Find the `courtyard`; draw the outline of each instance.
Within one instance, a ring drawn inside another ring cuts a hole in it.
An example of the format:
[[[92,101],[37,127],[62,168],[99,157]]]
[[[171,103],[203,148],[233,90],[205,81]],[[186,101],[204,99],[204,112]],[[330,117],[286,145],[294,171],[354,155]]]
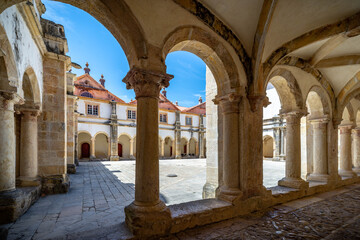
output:
[[[135,161],[120,161],[116,162],[104,161],[96,161],[92,162],[81,162],[76,174],[70,175],[71,185],[68,194],[62,194],[43,196],[22,216],[13,224],[7,225],[9,232],[8,239],[53,239],[74,238],[97,235],[102,233],[113,232],[115,238],[127,238],[131,236],[124,223],[125,219],[124,207],[130,204],[134,199]],[[180,160],[160,160],[160,198],[168,205],[202,199],[202,189],[206,179],[206,159],[184,159]],[[283,178],[285,163],[281,162],[264,161],[264,185],[268,187],[276,185],[278,179]]]

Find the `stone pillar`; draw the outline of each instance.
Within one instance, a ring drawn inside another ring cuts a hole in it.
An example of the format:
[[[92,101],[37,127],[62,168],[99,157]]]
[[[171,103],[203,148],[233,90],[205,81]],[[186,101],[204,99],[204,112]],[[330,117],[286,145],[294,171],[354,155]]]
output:
[[[0,193],[6,191],[15,189],[15,165],[16,161],[15,157],[15,137],[14,114],[14,103],[19,99],[15,93],[1,92],[0,90],[0,174]]]
[[[357,173],[360,173],[360,128],[356,128],[353,130],[354,134],[354,145],[355,149],[354,156],[354,167],[353,171]]]
[[[158,102],[159,95],[161,88],[169,86],[169,81],[173,76],[160,72],[136,68],[132,68],[128,73],[122,82],[126,83],[127,89],[134,89],[137,101],[136,137],[137,141],[136,148],[135,200],[129,206],[125,207],[126,223],[135,235],[159,234],[163,234],[170,228],[171,222],[171,215],[169,210],[163,202],[159,198],[159,128],[158,117],[159,113]]]
[[[286,158],[286,129],[285,127],[281,127],[280,130],[280,160],[285,160]]]
[[[205,154],[204,143],[203,144],[204,138],[204,118],[202,114],[200,116],[199,136],[199,143],[198,141],[199,148],[198,146],[199,150],[199,158],[205,158]]]
[[[135,159],[134,152],[134,139],[131,139],[130,142],[130,159]]]
[[[312,124],[313,134],[313,171],[307,178],[307,180],[312,181],[316,181],[327,182],[329,178],[328,169],[328,161],[327,154],[328,150],[327,145],[327,127],[329,120],[328,118],[324,118],[320,119],[314,119],[308,121]]]
[[[114,100],[110,102],[112,109],[110,123],[110,155],[109,160],[112,161],[117,161],[119,160],[118,151],[118,128],[117,119],[116,108],[117,104]]]
[[[79,166],[78,151],[78,118],[79,114],[78,110],[78,106],[77,102],[75,102],[75,107],[74,109],[75,111],[74,117],[75,116],[74,122],[75,120],[74,137],[74,150],[75,162],[76,166]],[[78,100],[78,99],[79,98],[75,99]]]
[[[191,140],[187,141],[186,146],[187,144],[186,153],[185,152],[187,158],[188,156],[189,158],[190,146],[190,141]]]
[[[301,179],[301,154],[300,131],[300,120],[304,113],[299,111],[295,111],[284,114],[286,121],[286,165],[285,178],[284,178],[278,182],[279,186],[289,187],[292,188],[301,189],[308,188],[309,183]]]
[[[96,158],[95,153],[95,137],[93,137],[92,139],[91,137],[90,152],[90,159],[94,159]]]
[[[352,171],[352,166],[351,145],[351,131],[353,127],[352,125],[341,125],[339,126],[340,132],[340,166],[339,175],[342,177],[352,177],[356,176],[356,173]]]
[[[280,160],[280,156],[281,140],[280,129],[279,127],[275,127],[273,131],[274,137],[275,147],[273,156],[273,160],[278,160],[276,161]]]
[[[180,112],[178,111],[176,111],[175,132],[175,149],[172,150],[175,152],[175,158],[177,159],[181,159],[181,129],[180,116]]]
[[[24,109],[26,110],[21,110],[22,114],[21,119],[21,126],[20,149],[20,176],[18,180],[20,186],[25,187],[32,186],[36,186],[40,185],[40,183],[38,176],[38,126],[37,119],[39,115],[39,111],[35,109]]]
[[[164,158],[165,156],[165,139],[161,141],[162,145],[161,143],[161,157]]]
[[[239,103],[241,99],[240,95],[234,94],[229,94],[222,97],[216,97],[215,102],[220,104],[221,106],[223,117],[223,184],[220,188],[219,198],[229,201],[232,201],[242,196],[242,193],[240,189],[240,179],[239,177],[240,169],[239,134]]]
[[[67,129],[67,173],[70,174],[75,174],[76,172],[75,157],[76,159],[75,152],[75,139],[76,131],[75,133],[76,126],[75,128],[76,120],[75,122],[76,114],[76,102],[77,98],[74,94],[74,80],[76,80],[76,74],[69,72],[66,73],[67,90],[67,94],[66,98],[67,106],[66,110],[67,112],[67,125],[66,123]]]

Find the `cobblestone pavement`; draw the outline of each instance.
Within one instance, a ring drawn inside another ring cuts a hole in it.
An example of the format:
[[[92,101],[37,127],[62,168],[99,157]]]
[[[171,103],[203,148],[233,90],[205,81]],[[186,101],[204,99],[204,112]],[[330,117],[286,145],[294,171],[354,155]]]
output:
[[[282,205],[276,206],[265,212],[253,214],[246,217],[241,217],[205,226],[192,229],[176,234],[164,239],[193,239],[191,240],[210,239],[329,239],[333,240],[350,239],[360,239],[360,183],[330,192],[315,195],[315,196],[297,200]]]
[[[124,207],[132,202],[134,198],[135,161],[125,161],[113,162],[105,161],[103,162],[81,162],[75,175],[70,175],[71,183],[70,191],[66,194],[51,195],[42,197],[21,217],[13,224],[9,225],[9,239],[70,239],[87,238],[84,236],[107,236],[112,232],[115,239],[124,238],[131,236],[124,224]],[[201,199],[203,186],[205,182],[205,159],[186,159],[182,160],[160,160],[160,187],[161,199],[168,205]],[[283,177],[284,171],[284,162],[278,162],[264,161],[264,183],[267,187],[277,185],[277,180]],[[168,177],[169,174],[174,174],[178,177]]]

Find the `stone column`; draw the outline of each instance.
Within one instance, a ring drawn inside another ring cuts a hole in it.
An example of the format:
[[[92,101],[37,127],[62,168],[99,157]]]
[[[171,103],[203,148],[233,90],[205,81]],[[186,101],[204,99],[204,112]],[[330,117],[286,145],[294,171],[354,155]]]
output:
[[[352,177],[356,176],[356,173],[352,171],[352,166],[351,145],[351,131],[353,127],[352,125],[341,125],[339,126],[340,132],[340,166],[339,175],[342,177]]]
[[[117,161],[119,160],[118,151],[118,128],[117,119],[116,108],[117,104],[115,101],[111,101],[110,103],[112,108],[110,124],[110,157],[110,161]]]
[[[293,188],[300,189],[308,188],[309,183],[301,179],[301,154],[300,131],[300,120],[304,113],[299,111],[290,112],[282,115],[286,117],[286,155],[285,178],[279,180],[278,185],[281,186]]]
[[[15,190],[15,165],[16,161],[15,157],[15,137],[14,114],[14,103],[19,99],[15,93],[1,92],[0,90],[0,192],[4,192],[8,190]]]
[[[90,152],[90,159],[94,159],[96,158],[95,153],[95,137],[93,137],[92,139],[91,137]]]
[[[204,138],[204,123],[203,123],[204,121],[202,113],[200,116],[200,120],[199,135],[199,158],[205,158],[205,154],[204,143],[203,144]]]
[[[239,103],[241,99],[240,95],[234,94],[229,94],[222,97],[217,97],[214,102],[221,105],[222,112],[223,116],[223,162],[223,184],[220,188],[219,198],[224,200],[231,201],[241,197],[243,195],[240,189],[240,176],[239,178],[240,169],[239,134]]]
[[[276,161],[280,160],[280,154],[281,140],[280,129],[279,127],[275,127],[273,131],[274,133],[274,137],[275,147],[273,156],[273,160],[278,160]]]
[[[314,119],[308,121],[312,124],[313,132],[313,172],[308,176],[307,180],[316,181],[327,182],[329,178],[328,169],[328,161],[327,154],[328,150],[327,145],[327,127],[329,120],[328,118],[323,118],[321,119]]]
[[[176,147],[175,140],[173,140],[172,143],[172,152],[171,157],[174,158],[175,156],[175,151]]]
[[[135,159],[134,152],[134,139],[131,139],[130,142],[130,159]]]
[[[354,159],[354,167],[353,171],[357,173],[360,173],[360,128],[356,128],[353,130],[354,134],[354,144],[355,148]]]
[[[285,160],[286,158],[286,129],[285,127],[281,127],[280,130],[280,160]]]
[[[165,156],[165,139],[161,141],[162,145],[161,143],[161,157],[164,158]]]
[[[186,153],[185,153],[187,157],[189,157],[190,147],[190,139],[187,143]]]
[[[169,210],[163,202],[159,198],[159,128],[158,117],[159,113],[158,102],[159,95],[161,88],[169,86],[169,81],[173,76],[160,72],[136,68],[131,69],[123,80],[126,83],[127,89],[134,89],[137,101],[136,137],[137,141],[136,148],[135,200],[129,206],[125,207],[126,223],[132,231],[138,235],[155,234],[163,233],[169,229],[171,222],[171,215]]]
[[[180,113],[178,110],[176,113],[175,131],[175,149],[173,150],[175,153],[175,158],[177,159],[181,159],[181,128],[180,117]]]
[[[22,114],[21,119],[21,126],[20,149],[20,170],[19,185],[23,187],[34,186],[40,185],[40,182],[38,178],[38,126],[37,119],[39,115],[39,111],[35,109],[25,109],[21,110]]]

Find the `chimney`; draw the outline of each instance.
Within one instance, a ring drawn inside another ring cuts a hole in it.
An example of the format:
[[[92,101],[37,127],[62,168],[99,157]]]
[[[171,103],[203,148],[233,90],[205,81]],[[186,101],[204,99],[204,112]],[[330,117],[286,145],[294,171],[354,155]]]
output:
[[[165,97],[167,97],[166,94],[167,92],[164,87],[162,93]]]
[[[175,105],[178,106],[178,101],[177,102],[176,100]]]
[[[105,80],[103,75],[101,75],[101,79],[99,80],[102,86],[105,87]]]
[[[85,74],[89,74],[90,76],[90,69],[88,67],[89,65],[87,61],[86,65],[85,69],[84,67]]]
[[[199,100],[199,104],[203,103],[202,102],[202,99],[200,95]]]

